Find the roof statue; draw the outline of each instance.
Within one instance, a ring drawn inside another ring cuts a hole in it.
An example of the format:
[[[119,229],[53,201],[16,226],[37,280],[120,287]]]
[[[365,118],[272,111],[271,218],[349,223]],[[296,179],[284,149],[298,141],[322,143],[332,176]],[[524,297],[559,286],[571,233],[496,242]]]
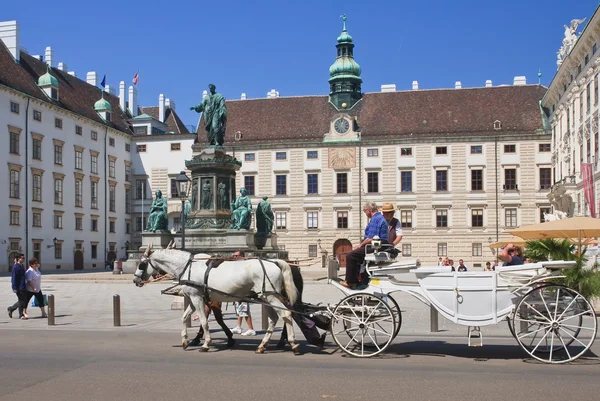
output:
[[[584,22],[586,18],[581,19],[573,19],[569,26],[564,25],[565,30],[564,34],[565,36],[562,41],[562,45],[557,54],[557,65],[559,69],[560,67],[573,48],[578,38],[577,34],[577,30],[579,26]]]

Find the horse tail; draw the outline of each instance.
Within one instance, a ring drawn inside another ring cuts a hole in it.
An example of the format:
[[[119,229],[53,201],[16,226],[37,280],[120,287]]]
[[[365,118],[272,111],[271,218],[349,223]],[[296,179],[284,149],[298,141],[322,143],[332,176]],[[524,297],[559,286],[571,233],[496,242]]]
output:
[[[293,275],[292,270],[288,263],[283,260],[275,260],[275,262],[278,265],[282,272],[284,284],[284,289],[286,294],[287,294],[290,305],[295,305],[298,299],[298,292],[296,287],[294,283],[294,279]]]

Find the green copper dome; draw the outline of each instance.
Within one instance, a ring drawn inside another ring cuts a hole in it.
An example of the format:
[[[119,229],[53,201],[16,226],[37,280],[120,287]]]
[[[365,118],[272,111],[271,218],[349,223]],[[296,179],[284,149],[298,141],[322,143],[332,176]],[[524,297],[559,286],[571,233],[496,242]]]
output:
[[[97,111],[112,111],[112,107],[108,101],[103,98],[99,100],[94,104],[94,109]]]
[[[352,42],[352,37],[348,33],[344,27],[343,31],[337,39],[338,43],[341,43]]]
[[[353,58],[343,56],[336,59],[336,60],[331,66],[329,70],[330,76],[333,77],[339,75],[349,75],[359,77],[361,74],[361,69],[359,65]]]
[[[49,86],[49,85],[53,86],[58,87],[58,80],[47,71],[46,73],[39,77],[38,82],[38,86]]]

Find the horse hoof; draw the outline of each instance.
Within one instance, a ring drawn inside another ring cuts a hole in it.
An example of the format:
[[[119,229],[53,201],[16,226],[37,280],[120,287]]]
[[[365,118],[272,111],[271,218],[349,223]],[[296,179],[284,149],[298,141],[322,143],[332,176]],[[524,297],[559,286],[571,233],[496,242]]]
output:
[[[259,354],[264,354],[265,351],[264,348],[260,347],[258,349],[257,347],[256,353]]]
[[[300,349],[300,344],[295,344],[292,348],[293,353],[297,355],[300,354],[301,350]]]
[[[209,350],[209,348],[207,347],[203,347],[205,346],[201,347],[199,351],[202,352],[208,352]]]
[[[230,348],[234,347],[235,343],[235,339],[231,338],[227,340],[227,346]]]
[[[187,349],[189,345],[189,341],[188,340],[184,340],[186,341],[183,341],[182,346],[185,351]]]

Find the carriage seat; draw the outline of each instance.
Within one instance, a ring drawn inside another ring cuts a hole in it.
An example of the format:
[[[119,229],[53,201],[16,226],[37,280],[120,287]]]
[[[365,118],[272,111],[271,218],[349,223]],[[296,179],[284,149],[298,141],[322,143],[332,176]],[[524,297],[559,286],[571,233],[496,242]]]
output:
[[[445,273],[451,273],[452,271],[451,267],[449,266],[426,266],[424,267],[420,267],[416,269],[412,269],[411,268],[410,273],[422,274]]]

